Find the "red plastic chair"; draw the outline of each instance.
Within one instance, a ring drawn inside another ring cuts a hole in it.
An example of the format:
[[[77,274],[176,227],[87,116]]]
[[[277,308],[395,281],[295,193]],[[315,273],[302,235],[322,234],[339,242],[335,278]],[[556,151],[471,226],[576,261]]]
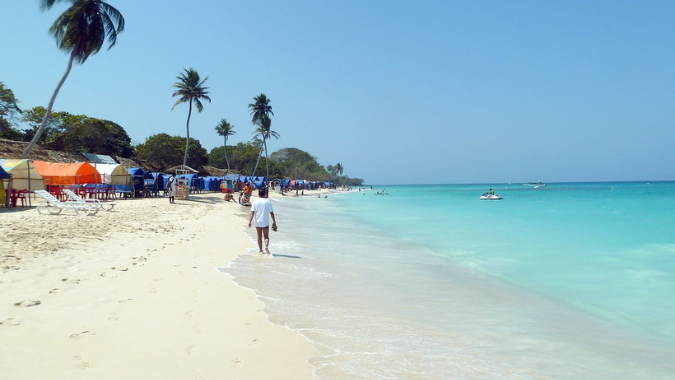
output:
[[[10,192],[10,197],[11,207],[18,207],[18,203],[19,199],[21,202],[21,206],[24,207],[26,206],[26,200],[27,200],[26,196],[27,190],[23,190],[19,191],[15,189],[11,189]]]

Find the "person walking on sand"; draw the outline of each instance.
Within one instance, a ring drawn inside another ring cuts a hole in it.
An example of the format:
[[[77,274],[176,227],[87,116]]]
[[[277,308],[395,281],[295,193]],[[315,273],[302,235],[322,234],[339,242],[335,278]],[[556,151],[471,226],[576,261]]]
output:
[[[175,204],[175,202],[176,180],[174,175],[171,175],[168,180],[167,184],[167,188],[169,199],[171,204]]]
[[[267,189],[263,187],[263,188],[259,190],[259,198],[253,202],[248,226],[250,228],[255,218],[255,224],[257,235],[257,241],[259,249],[259,253],[263,254],[263,237],[264,239],[264,247],[265,253],[270,254],[269,247],[269,219],[271,216],[272,222],[272,230],[277,231],[276,221],[272,204],[269,200],[268,197]]]

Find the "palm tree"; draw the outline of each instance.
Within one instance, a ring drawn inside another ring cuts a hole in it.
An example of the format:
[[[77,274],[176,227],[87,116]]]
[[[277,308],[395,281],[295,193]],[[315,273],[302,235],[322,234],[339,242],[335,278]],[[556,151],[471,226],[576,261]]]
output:
[[[229,160],[228,160],[226,148],[228,136],[233,135],[237,133],[232,129],[234,128],[224,117],[220,122],[215,128],[218,134],[224,137],[224,151],[225,159],[228,171],[230,170]]]
[[[259,95],[253,98],[255,102],[248,105],[250,112],[252,116],[252,123],[255,124],[265,115],[274,115],[272,108],[269,104],[270,102],[270,98],[269,100],[263,92]]]
[[[49,120],[55,99],[71,70],[73,63],[83,64],[89,56],[99,52],[107,38],[109,45],[108,50],[115,45],[118,34],[124,30],[125,22],[123,17],[119,11],[102,0],[67,0],[71,2],[72,6],[59,16],[50,28],[49,31],[56,40],[58,48],[70,54],[66,71],[56,88],[51,98],[42,122],[28,146],[24,151],[20,158],[26,158],[43,133]],[[49,9],[57,2],[66,0],[42,0],[41,6],[43,10]]]
[[[266,140],[272,137],[279,139],[280,135],[276,132],[271,130],[271,121],[270,117],[265,113],[256,123],[258,127],[254,132],[255,136],[262,138],[262,144],[264,148],[266,159],[266,177],[269,178],[269,161],[267,151]],[[259,159],[262,154],[262,146],[261,151],[259,155],[252,175],[255,175],[255,171],[257,167]]]
[[[212,102],[208,95],[207,87],[204,86],[204,82],[208,79],[208,75],[204,80],[200,80],[200,76],[196,70],[191,68],[189,69],[184,69],[184,73],[177,76],[178,81],[173,85],[176,89],[172,96],[180,96],[172,108],[172,111],[178,104],[188,102],[189,104],[189,111],[186,126],[187,133],[185,153],[184,156],[183,165],[187,165],[187,161],[189,144],[189,124],[192,111],[193,101],[199,113],[201,113],[203,109],[202,99]]]
[[[271,118],[269,118],[269,114],[274,115],[270,101],[263,92],[254,98],[254,103],[249,104],[248,107],[252,116],[252,123],[258,127],[254,133],[254,135],[261,136],[263,139],[263,144],[261,144],[261,150],[251,175],[254,176],[263,150],[263,145],[266,149],[266,139],[270,137]],[[274,137],[279,138],[275,131],[276,136]],[[265,128],[267,128],[267,132],[265,132]],[[268,120],[262,120],[266,118]]]
[[[336,174],[341,175],[343,174],[343,169],[344,169],[341,163],[337,163],[334,169],[336,173]]]

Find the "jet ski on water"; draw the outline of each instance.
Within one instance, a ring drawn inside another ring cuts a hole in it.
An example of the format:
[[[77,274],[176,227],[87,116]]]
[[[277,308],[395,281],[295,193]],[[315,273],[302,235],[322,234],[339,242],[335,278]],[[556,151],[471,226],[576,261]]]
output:
[[[499,200],[503,199],[502,197],[496,194],[487,192],[480,196],[481,201],[482,200]]]

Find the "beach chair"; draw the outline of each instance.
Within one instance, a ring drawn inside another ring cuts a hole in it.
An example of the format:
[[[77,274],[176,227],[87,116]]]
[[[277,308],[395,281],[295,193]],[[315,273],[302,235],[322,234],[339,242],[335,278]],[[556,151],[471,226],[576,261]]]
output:
[[[102,202],[98,199],[94,198],[95,199],[85,199],[80,196],[76,194],[70,189],[63,189],[63,191],[68,197],[70,202],[77,203],[81,205],[91,205],[97,207],[99,207],[103,210],[107,211],[111,211],[115,207],[116,203],[108,202]]]
[[[59,214],[65,209],[73,210],[79,216],[82,211],[86,215],[95,215],[101,208],[91,204],[84,204],[84,205],[73,202],[62,202],[45,190],[36,190],[35,194],[43,199],[43,203],[37,206],[38,213],[42,214],[42,210],[46,210],[50,214],[54,215]]]

